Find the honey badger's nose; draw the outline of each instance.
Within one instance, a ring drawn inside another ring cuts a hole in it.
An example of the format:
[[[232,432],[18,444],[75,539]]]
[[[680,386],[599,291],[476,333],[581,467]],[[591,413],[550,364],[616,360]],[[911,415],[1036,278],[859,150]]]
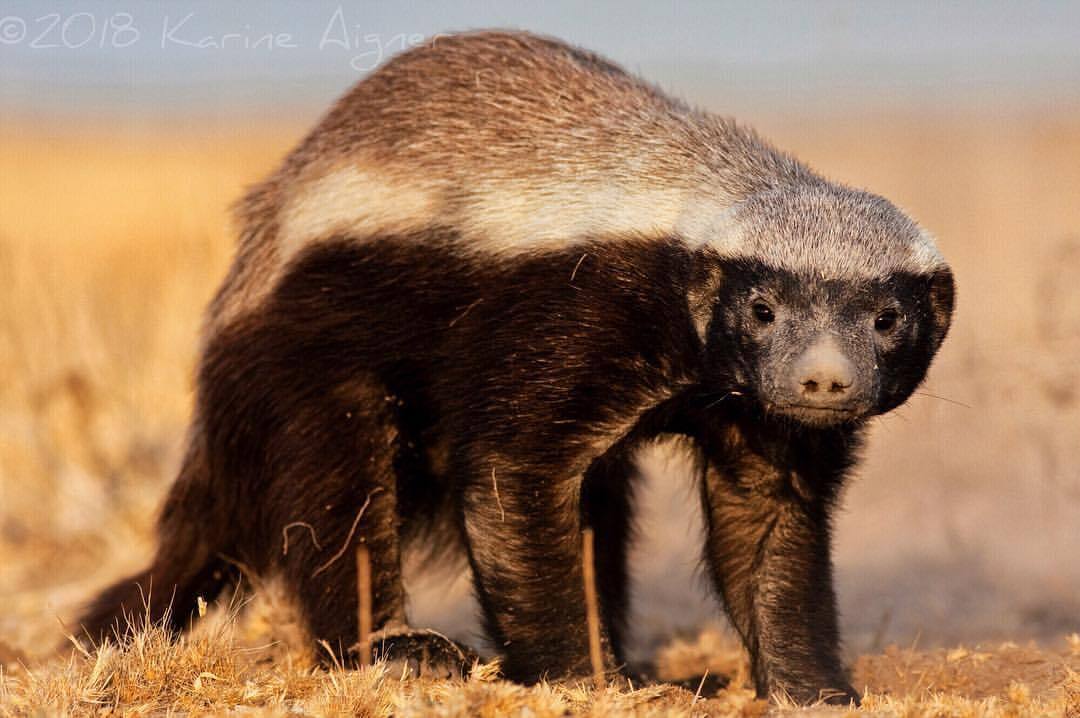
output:
[[[855,381],[855,369],[851,362],[840,349],[832,338],[824,338],[811,346],[797,359],[793,367],[792,378],[796,395],[808,403],[824,406],[843,404],[850,400],[851,390]]]

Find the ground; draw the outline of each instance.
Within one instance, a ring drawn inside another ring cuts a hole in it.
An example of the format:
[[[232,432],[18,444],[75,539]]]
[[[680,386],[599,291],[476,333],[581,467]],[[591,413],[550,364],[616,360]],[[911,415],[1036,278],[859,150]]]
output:
[[[477,665],[466,681],[427,680],[389,672],[383,664],[361,670],[319,669],[283,601],[270,589],[240,612],[220,611],[176,643],[159,631],[146,631],[118,647],[108,644],[95,652],[77,652],[38,666],[0,644],[0,658],[7,664],[0,678],[0,716],[39,714],[94,715],[113,712],[134,713],[185,712],[202,714],[242,710],[246,713],[387,716],[557,716],[580,715],[645,716],[735,716],[840,714],[851,709],[818,707],[798,709],[780,700],[776,706],[756,699],[748,684],[745,654],[729,633],[709,628],[693,639],[675,640],[656,655],[660,677],[679,683],[635,686],[621,679],[600,690],[591,685],[543,684],[526,688],[497,679],[498,662]],[[1080,635],[1074,634],[1055,648],[1007,644],[929,651],[891,647],[881,654],[861,656],[854,665],[854,680],[865,692],[860,714],[911,716],[1080,716]]]
[[[55,658],[78,607],[106,583],[140,567],[150,555],[154,512],[176,466],[191,400],[191,378],[200,313],[228,263],[232,247],[226,207],[298,138],[298,129],[206,122],[196,128],[140,123],[78,127],[5,120],[0,134],[0,451],[0,714],[94,713],[113,708],[146,712],[251,710],[375,715],[760,714],[768,709],[746,690],[744,657],[724,628],[699,629],[717,619],[714,605],[689,589],[695,531],[686,515],[686,492],[661,485],[642,529],[654,548],[638,555],[637,653],[655,658],[663,676],[693,685],[703,671],[731,679],[727,690],[707,679],[699,692],[673,687],[517,687],[496,679],[494,666],[480,667],[467,684],[424,682],[381,673],[317,670],[281,599],[268,588],[236,619],[226,610],[178,645],[151,631],[129,646]],[[857,687],[868,695],[861,711],[893,715],[1080,715],[1076,673],[1080,667],[1080,453],[1080,295],[1074,278],[1080,267],[1080,121],[984,114],[938,117],[752,118],[761,130],[837,179],[872,188],[896,200],[933,231],[956,270],[959,292],[958,320],[924,391],[898,412],[878,422],[838,524],[837,569],[845,636]],[[452,625],[472,612],[467,603],[437,590],[416,598],[415,610]]]

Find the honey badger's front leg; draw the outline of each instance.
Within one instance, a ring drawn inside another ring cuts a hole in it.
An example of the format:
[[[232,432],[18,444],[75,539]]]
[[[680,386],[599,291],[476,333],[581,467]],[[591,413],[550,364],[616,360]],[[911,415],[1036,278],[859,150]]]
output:
[[[707,528],[706,556],[713,583],[750,655],[753,680],[759,696],[787,695],[799,703],[826,702],[843,704],[860,699],[850,684],[840,658],[836,606],[830,554],[830,519],[844,471],[850,464],[857,437],[847,429],[810,430],[737,420],[725,426],[715,427],[702,440],[706,461],[702,490]]]

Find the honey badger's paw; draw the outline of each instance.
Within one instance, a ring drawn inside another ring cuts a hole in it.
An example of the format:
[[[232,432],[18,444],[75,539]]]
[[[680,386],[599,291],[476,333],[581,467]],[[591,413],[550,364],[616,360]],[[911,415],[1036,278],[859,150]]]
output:
[[[472,649],[433,630],[427,629],[416,629],[405,626],[394,626],[372,633],[370,641],[373,659],[386,661],[388,676],[399,676],[435,678],[466,678],[481,658]]]
[[[861,697],[855,689],[845,682],[837,681],[838,688],[815,689],[808,687],[800,689],[783,691],[777,695],[801,705],[814,705],[859,706],[861,702]]]
[[[857,708],[861,703],[861,696],[854,688],[849,685],[845,684],[844,688],[839,690],[825,690],[819,692],[820,700],[824,703],[830,705],[839,705],[844,706],[853,705]]]

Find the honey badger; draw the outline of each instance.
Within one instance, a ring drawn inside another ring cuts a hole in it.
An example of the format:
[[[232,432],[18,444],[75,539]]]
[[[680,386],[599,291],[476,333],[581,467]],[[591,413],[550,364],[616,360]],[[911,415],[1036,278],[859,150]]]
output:
[[[830,517],[868,419],[901,405],[919,385],[948,330],[953,307],[953,277],[930,236],[886,199],[831,182],[732,121],[689,107],[597,56],[554,40],[522,33],[484,32],[442,37],[395,57],[344,96],[269,178],[251,190],[239,207],[240,243],[234,264],[207,313],[187,454],[160,518],[160,546],[151,567],[106,589],[81,620],[89,637],[108,635],[126,610],[183,629],[200,598],[216,596],[240,563],[259,575],[280,574],[294,593],[312,637],[345,652],[357,639],[356,564],[344,550],[366,543],[371,557],[376,638],[388,658],[431,649],[431,634],[408,626],[400,564],[407,547],[467,556],[489,635],[511,680],[574,677],[589,671],[580,531],[594,527],[604,662],[611,671],[622,666],[637,448],[661,435],[676,434],[696,459],[706,526],[704,557],[711,583],[748,650],[759,695],[787,694],[799,701],[857,699],[840,660],[830,553]]]

